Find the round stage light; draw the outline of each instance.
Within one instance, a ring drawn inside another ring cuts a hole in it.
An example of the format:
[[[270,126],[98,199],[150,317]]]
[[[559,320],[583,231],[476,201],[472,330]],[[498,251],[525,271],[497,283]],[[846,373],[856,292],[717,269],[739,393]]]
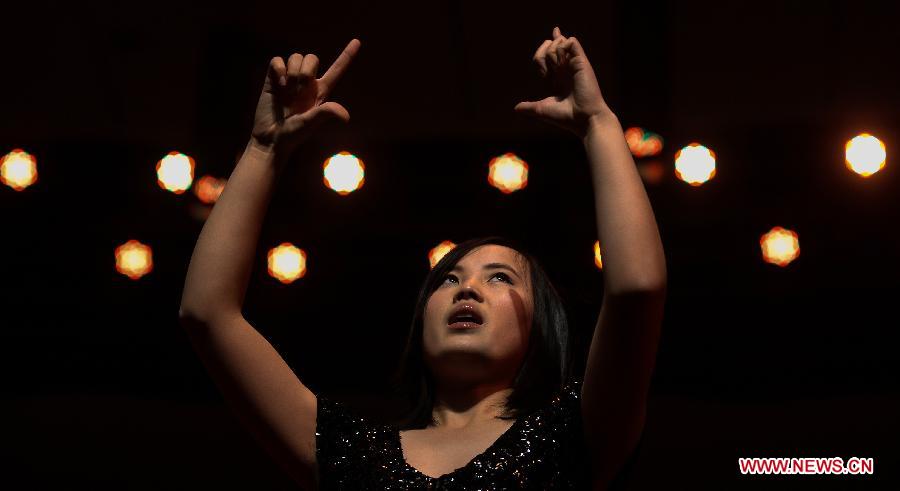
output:
[[[151,272],[153,268],[152,253],[152,249],[148,246],[136,240],[130,240],[115,249],[116,270],[120,273],[127,276],[133,280],[136,280]]]
[[[430,264],[430,268],[433,269],[444,256],[454,248],[456,247],[456,244],[450,241],[445,240],[430,250],[428,254],[428,259]]]
[[[364,163],[354,155],[346,151],[342,151],[326,159],[323,165],[323,179],[326,186],[335,191],[340,195],[346,195],[360,188],[364,183],[365,170]]]
[[[863,177],[869,177],[884,168],[886,160],[886,149],[884,144],[878,138],[867,133],[862,133],[847,142],[845,146],[845,163],[847,168]]]
[[[500,156],[493,158],[489,163],[488,183],[506,194],[508,194],[522,189],[526,187],[528,182],[528,164],[513,153],[507,153]]]
[[[692,143],[678,151],[675,155],[675,171],[678,178],[693,186],[700,186],[714,177],[716,173],[716,157],[713,151],[698,143]]]
[[[17,191],[21,191],[36,182],[38,176],[35,157],[21,149],[14,149],[0,159],[0,182],[8,186]]]
[[[180,152],[173,151],[162,158],[156,165],[157,181],[160,187],[176,194],[181,194],[191,186],[194,175],[194,168],[195,164],[194,159]]]
[[[283,283],[288,284],[302,277],[306,274],[306,264],[307,260],[305,251],[296,247],[288,242],[284,242],[278,246],[269,250],[267,255],[268,271],[269,275]]]

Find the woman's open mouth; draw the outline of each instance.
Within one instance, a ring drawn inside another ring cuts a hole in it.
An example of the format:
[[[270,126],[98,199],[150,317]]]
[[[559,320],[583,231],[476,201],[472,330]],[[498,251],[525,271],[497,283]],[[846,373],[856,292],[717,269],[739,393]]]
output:
[[[448,326],[453,329],[470,329],[480,327],[483,325],[483,319],[480,313],[472,306],[464,304],[455,310],[448,320]]]
[[[452,329],[468,329],[477,328],[482,326],[482,324],[470,321],[456,321],[458,322],[453,322],[448,326]]]

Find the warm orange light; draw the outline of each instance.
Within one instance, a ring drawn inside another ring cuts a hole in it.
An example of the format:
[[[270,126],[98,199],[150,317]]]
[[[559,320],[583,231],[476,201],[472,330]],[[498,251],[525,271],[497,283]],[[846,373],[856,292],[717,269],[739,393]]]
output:
[[[640,175],[644,181],[650,184],[659,184],[662,180],[665,174],[665,166],[658,160],[651,160],[647,161],[642,161],[637,163],[637,168]]]
[[[203,175],[197,182],[197,184],[194,188],[194,193],[200,201],[206,204],[211,204],[215,202],[222,192],[226,183],[226,179],[217,178],[207,175]]]
[[[323,165],[323,177],[325,185],[336,192],[340,195],[346,195],[360,188],[364,182],[365,169],[363,161],[358,158],[354,155],[346,151],[342,151],[328,158]]]
[[[595,241],[593,248],[594,252],[594,262],[596,267],[601,270],[603,269],[602,259],[599,241]]]
[[[863,177],[868,177],[884,168],[886,160],[886,149],[884,144],[878,138],[867,133],[862,133],[847,142],[845,146],[845,164],[849,169]]]
[[[151,272],[153,268],[152,251],[150,247],[136,240],[130,240],[115,248],[116,270],[120,273],[127,276],[134,281]]]
[[[36,182],[37,178],[36,160],[35,157],[21,149],[14,149],[0,160],[0,182],[12,188],[17,191],[21,191]]]
[[[157,177],[159,186],[176,194],[181,194],[191,186],[194,175],[194,168],[195,164],[194,159],[180,152],[174,151],[168,154],[159,161],[156,166]]]
[[[663,147],[663,140],[661,136],[655,133],[650,132],[638,127],[631,127],[626,130],[624,134],[627,143],[633,155],[637,157],[648,157],[658,155],[661,151]]]
[[[269,250],[267,255],[268,269],[269,275],[285,284],[290,283],[302,277],[306,274],[306,252],[287,242],[284,242],[278,246]]]
[[[512,153],[507,153],[494,158],[489,163],[489,169],[488,182],[502,192],[508,194],[522,189],[527,186],[528,178],[528,167],[527,163]]]
[[[800,250],[798,236],[796,232],[776,226],[766,233],[761,236],[760,244],[764,261],[784,267],[794,260],[799,256]]]
[[[675,171],[678,178],[693,186],[699,186],[713,178],[716,173],[716,159],[713,151],[698,143],[692,143],[678,151],[675,155]]]
[[[445,240],[430,250],[428,254],[429,264],[430,262],[430,268],[434,268],[446,254],[456,247],[456,244],[450,241]]]

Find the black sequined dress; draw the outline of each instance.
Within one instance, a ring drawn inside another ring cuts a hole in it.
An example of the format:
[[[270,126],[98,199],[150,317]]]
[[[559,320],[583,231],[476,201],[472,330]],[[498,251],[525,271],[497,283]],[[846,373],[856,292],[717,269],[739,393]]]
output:
[[[580,410],[580,379],[571,379],[560,392],[543,408],[520,418],[488,448],[462,467],[436,478],[425,475],[407,463],[403,455],[398,427],[391,425],[376,424],[351,413],[345,405],[320,395],[318,401],[316,440],[321,490],[345,490],[366,489],[381,490],[426,489],[465,490],[534,489],[547,490],[590,489],[590,480]]]

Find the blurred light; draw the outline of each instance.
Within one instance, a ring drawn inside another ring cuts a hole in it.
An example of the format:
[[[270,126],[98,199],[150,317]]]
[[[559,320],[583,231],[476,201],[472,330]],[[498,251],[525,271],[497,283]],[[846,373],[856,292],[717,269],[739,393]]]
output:
[[[662,180],[665,174],[665,166],[659,160],[651,160],[647,161],[642,161],[637,163],[637,168],[640,175],[645,182],[652,184],[659,184]]]
[[[637,157],[647,157],[659,155],[663,147],[663,140],[661,136],[655,133],[650,132],[638,127],[631,127],[626,130],[624,134],[627,143],[633,155]]]
[[[188,204],[188,214],[193,218],[198,221],[203,222],[207,219],[211,213],[213,207],[202,203],[192,202]]]
[[[182,153],[175,151],[168,154],[157,163],[156,169],[159,186],[176,194],[181,194],[191,186],[194,175],[194,159]]]
[[[364,164],[360,159],[346,151],[342,151],[337,154],[330,157],[324,163],[323,177],[325,185],[335,191],[340,195],[346,195],[360,188],[364,182]]]
[[[593,248],[594,250],[594,262],[596,267],[601,270],[603,269],[602,258],[600,249],[600,245],[599,241],[595,241]]]
[[[433,269],[444,256],[454,248],[456,247],[456,244],[450,241],[443,241],[438,245],[430,250],[428,254],[428,257],[431,269]]]
[[[150,247],[141,243],[136,240],[130,240],[115,249],[116,266],[116,270],[120,273],[127,276],[133,280],[136,280],[152,271],[153,267],[152,256],[152,251]]]
[[[675,171],[678,178],[693,186],[699,186],[706,182],[715,176],[716,172],[715,161],[715,153],[699,143],[692,143],[678,151],[675,155]]]
[[[868,177],[882,169],[885,165],[886,155],[886,151],[884,143],[874,136],[867,133],[863,133],[848,141],[845,146],[845,162],[847,167],[863,177]]]
[[[306,273],[306,253],[302,250],[289,243],[285,242],[274,248],[270,249],[267,255],[268,269],[269,275],[285,284],[291,283],[297,279],[303,277]]]
[[[228,180],[213,177],[208,175],[203,175],[197,182],[197,184],[194,188],[194,193],[200,201],[206,204],[211,204],[215,202],[222,192],[227,181]]]
[[[800,252],[798,234],[792,231],[776,226],[767,233],[761,236],[760,244],[764,261],[784,267],[798,257]]]
[[[528,164],[512,153],[507,153],[494,158],[489,163],[489,171],[488,182],[502,192],[508,194],[526,187],[528,179]]]
[[[12,188],[17,191],[21,191],[36,182],[37,178],[36,158],[21,149],[14,149],[2,158],[2,164],[0,164],[0,182]]]

